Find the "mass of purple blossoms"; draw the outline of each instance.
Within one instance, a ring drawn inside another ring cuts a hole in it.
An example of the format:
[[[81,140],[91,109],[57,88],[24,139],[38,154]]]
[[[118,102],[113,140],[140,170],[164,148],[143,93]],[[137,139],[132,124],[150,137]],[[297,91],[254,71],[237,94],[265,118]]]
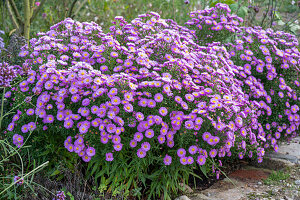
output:
[[[0,61],[0,87],[10,87],[13,80],[13,79],[17,77],[18,73],[21,71],[19,66],[12,66],[5,62],[1,63]]]
[[[213,32],[210,36],[210,41],[219,41],[219,45],[225,46],[229,54],[228,60],[231,67],[235,68],[236,77],[243,86],[243,91],[247,92],[247,99],[258,106],[257,119],[251,128],[257,131],[257,137],[264,139],[261,143],[265,149],[272,147],[274,151],[278,150],[277,140],[284,138],[289,140],[297,135],[297,131],[299,127],[299,103],[300,99],[299,94],[299,75],[300,53],[297,47],[299,43],[297,39],[294,35],[280,31],[275,32],[271,29],[264,30],[260,27],[244,27],[238,24],[244,20],[232,14],[231,16],[229,6],[222,4],[217,4],[215,8],[206,9],[201,11],[193,12],[189,15],[192,19],[186,23],[190,28],[196,30],[191,32],[196,39],[198,44],[204,44],[208,38],[199,34],[205,29],[209,29]],[[234,32],[237,36],[232,40],[222,41],[222,37],[230,32]]]
[[[51,27],[50,31],[37,34],[38,38],[31,39],[28,46],[23,47],[19,55],[26,59],[22,67],[28,69],[26,78],[10,91],[16,94],[21,93],[19,102],[29,97],[32,104],[17,113],[8,127],[8,131],[21,133],[14,135],[14,144],[21,147],[25,135],[34,130],[50,131],[54,126],[64,128],[65,137],[64,146],[70,152],[77,154],[87,163],[97,154],[104,157],[109,162],[119,158],[120,152],[127,152],[133,159],[145,159],[149,156],[155,157],[167,166],[177,162],[183,165],[212,165],[208,160],[218,159],[221,166],[223,157],[231,156],[234,151],[239,158],[257,156],[258,162],[262,161],[266,148],[273,147],[276,152],[278,148],[277,141],[284,135],[289,138],[296,136],[299,125],[299,99],[296,92],[300,81],[295,79],[292,86],[283,77],[291,71],[299,71],[299,51],[294,47],[298,44],[296,38],[284,33],[272,32],[269,28],[266,32],[260,28],[247,28],[239,26],[242,21],[239,17],[230,15],[229,6],[217,3],[216,7],[190,13],[191,18],[186,27],[180,26],[172,20],[161,19],[157,13],[151,12],[139,16],[129,23],[122,17],[116,17],[108,33],[104,33],[101,27],[95,23],[79,22],[69,18]],[[228,33],[237,33],[237,41],[224,43],[213,40]],[[202,30],[206,34],[204,39],[199,36]],[[279,106],[284,103],[286,110]],[[265,57],[255,57],[259,53]],[[279,90],[273,83],[279,84]],[[277,94],[280,98],[271,98]],[[288,123],[282,119],[288,118]]]

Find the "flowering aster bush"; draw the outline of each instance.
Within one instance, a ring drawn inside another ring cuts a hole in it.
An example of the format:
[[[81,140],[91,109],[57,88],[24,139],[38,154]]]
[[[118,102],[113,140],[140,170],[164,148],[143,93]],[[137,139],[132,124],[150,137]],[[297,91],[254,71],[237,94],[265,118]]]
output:
[[[157,13],[152,12],[141,15],[129,23],[122,17],[116,17],[108,33],[104,33],[97,23],[78,22],[68,18],[53,26],[45,33],[39,33],[37,38],[31,39],[29,45],[23,47],[19,56],[25,59],[22,68],[26,74],[19,79],[19,85],[7,93],[7,97],[16,96],[15,102],[16,106],[25,101],[29,104],[19,106],[7,129],[9,135],[13,135],[13,143],[18,147],[22,146],[24,138],[34,131],[40,134],[59,134],[66,149],[88,163],[90,174],[115,186],[126,183],[127,188],[142,186],[150,187],[149,196],[172,190],[177,193],[180,180],[187,181],[189,175],[193,173],[193,169],[199,169],[205,172],[220,174],[219,168],[226,157],[240,158],[256,156],[261,163],[268,140],[276,150],[278,137],[271,132],[281,122],[273,120],[272,113],[281,112],[276,110],[276,105],[271,105],[272,99],[268,94],[273,84],[266,85],[262,80],[268,79],[269,72],[277,80],[276,76],[273,67],[269,67],[266,75],[260,77],[254,69],[248,67],[252,62],[259,66],[258,58],[254,58],[253,53],[257,46],[249,47],[245,41],[235,43],[216,42],[214,33],[220,29],[218,23],[225,27],[223,35],[227,34],[226,31],[239,33],[238,37],[250,39],[248,35],[241,35],[247,30],[238,27],[238,21],[243,22],[239,17],[229,15],[230,9],[222,4],[217,4],[216,8],[192,13],[193,18],[199,13],[203,16],[217,14],[211,19],[198,17],[198,21],[194,19],[189,22],[189,26],[197,26],[197,31],[192,31],[171,20],[161,19]],[[290,114],[294,113],[290,124],[285,127],[293,133],[299,124],[298,108],[291,85],[290,97]],[[268,134],[262,131],[267,124],[263,120],[267,116],[274,122],[267,126]],[[298,55],[294,47],[286,52],[295,59]],[[242,52],[250,55],[251,59],[236,59],[235,56],[241,57]],[[197,39],[198,33],[204,30],[211,32],[202,37]],[[280,55],[275,62],[285,62]],[[251,39],[258,41],[261,37],[257,35]],[[171,181],[172,185],[165,186],[165,181]],[[267,48],[279,49],[274,45]],[[299,81],[293,84],[299,87]],[[262,103],[263,99],[268,103]]]
[[[256,138],[247,125],[254,111],[251,107],[235,78],[230,65],[215,55],[206,53],[188,37],[178,31],[175,22],[162,20],[156,13],[150,13],[132,21],[132,25],[120,22],[111,28],[112,33],[104,34],[96,23],[82,23],[67,19],[51,28],[50,32],[38,34],[39,38],[30,40],[30,46],[24,47],[19,56],[27,58],[22,67],[28,69],[27,76],[13,92],[24,94],[18,101],[28,101],[32,107],[25,106],[15,115],[8,127],[9,132],[21,131],[22,135],[14,134],[14,143],[20,146],[25,135],[34,130],[56,131],[58,127],[64,127],[65,148],[81,157],[85,162],[89,162],[97,153],[99,158],[107,161],[122,160],[123,156],[132,158],[127,164],[139,162],[144,158],[163,166],[173,165],[192,166],[206,165],[212,167],[214,158],[230,156],[232,147],[237,148],[236,141],[240,146],[241,156],[252,151],[250,147],[246,149],[246,141],[257,145]],[[242,133],[237,129],[242,127],[246,130]],[[133,33],[139,29],[138,34]]]
[[[264,30],[260,27],[243,27],[236,23],[232,26],[231,18],[232,19],[237,17],[230,14],[230,10],[227,5],[217,4],[215,8],[206,9],[206,11],[192,12],[191,15],[192,19],[187,24],[193,27],[197,26],[198,28],[194,35],[197,39],[197,43],[203,44],[205,41],[201,34],[202,26],[217,32],[219,31],[211,27],[205,20],[214,18],[215,26],[224,26],[224,21],[227,27],[231,25],[231,29],[227,28],[225,29],[236,33],[236,37],[234,41],[223,40],[214,33],[210,34],[212,41],[220,41],[219,45],[225,45],[228,51],[230,56],[226,58],[231,66],[236,69],[235,73],[243,85],[243,91],[248,93],[249,100],[256,104],[261,109],[257,112],[258,122],[251,127],[258,131],[258,137],[262,138],[265,148],[273,147],[276,152],[278,150],[277,139],[289,137],[287,138],[296,137],[299,124],[299,65],[299,61],[300,55],[296,45],[299,45],[297,38],[291,34],[280,31],[276,32],[271,29]],[[204,20],[197,20],[196,18],[204,18]],[[203,13],[208,15],[203,17]],[[198,16],[194,13],[200,13]],[[226,16],[226,21],[223,16]]]

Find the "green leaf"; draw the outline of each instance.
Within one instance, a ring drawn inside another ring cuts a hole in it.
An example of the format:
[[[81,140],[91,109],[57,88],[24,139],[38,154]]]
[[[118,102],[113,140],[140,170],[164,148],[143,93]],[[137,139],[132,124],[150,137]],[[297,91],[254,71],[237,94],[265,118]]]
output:
[[[248,11],[248,8],[244,6],[243,6],[241,7],[240,7],[237,14],[238,16],[243,18],[247,15]]]
[[[67,192],[67,195],[71,198],[69,199],[74,200],[74,196],[69,192]]]
[[[203,166],[199,166],[201,171],[205,176],[206,177],[208,178],[207,173],[206,167],[202,165]]]
[[[229,6],[231,10],[233,14],[234,13],[237,11],[239,6],[238,3],[234,3],[230,5]]]
[[[274,12],[274,18],[277,20],[281,20],[281,16],[279,12],[275,11]]]
[[[281,26],[285,25],[285,24],[282,20],[278,20],[280,21],[277,21],[277,24]]]
[[[291,31],[295,34],[296,34],[296,33],[300,28],[300,26],[296,24],[292,23],[294,24],[292,24],[289,26]]]
[[[108,9],[109,11],[109,8],[107,2],[105,0],[104,4],[104,8],[103,9],[105,13]]]
[[[54,176],[59,174],[60,173],[62,172],[60,170],[56,170],[49,176]]]

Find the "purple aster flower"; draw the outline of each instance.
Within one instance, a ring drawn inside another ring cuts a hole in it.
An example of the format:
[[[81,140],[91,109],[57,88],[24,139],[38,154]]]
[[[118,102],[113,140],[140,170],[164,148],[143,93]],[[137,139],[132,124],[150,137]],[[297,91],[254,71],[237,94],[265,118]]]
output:
[[[112,142],[115,144],[120,144],[121,142],[121,137],[117,135],[114,135],[112,138]]]
[[[36,129],[36,125],[35,122],[29,122],[28,125],[28,130],[31,131],[35,130]]]
[[[63,110],[65,108],[65,104],[63,103],[58,103],[57,106],[58,111],[59,110]]]
[[[21,115],[17,114],[13,116],[13,120],[12,121],[14,122],[19,120],[20,118],[20,116]]]
[[[174,141],[172,140],[167,140],[167,146],[170,148],[174,147]]]
[[[70,144],[67,146],[67,148],[69,152],[73,152],[74,150],[74,145]]]
[[[114,119],[116,117],[116,113],[113,111],[111,110],[107,112],[107,115],[109,119]]]
[[[165,136],[163,135],[159,135],[157,138],[159,143],[162,144],[165,142]]]
[[[54,120],[54,116],[52,115],[47,115],[46,118],[46,122],[49,123],[53,123]]]
[[[91,157],[95,155],[95,149],[92,147],[88,147],[86,150],[86,156],[87,154],[90,158]]]
[[[136,118],[139,122],[140,121],[144,120],[144,116],[143,113],[139,112],[136,113]]]
[[[73,127],[74,123],[72,119],[69,119],[64,122],[64,127],[67,129],[69,129]]]
[[[145,131],[145,137],[150,138],[152,138],[154,135],[154,131],[151,129],[149,129]]]
[[[124,145],[120,143],[118,144],[113,145],[113,147],[115,150],[116,151],[121,151],[123,146]]]
[[[219,131],[221,131],[225,128],[225,124],[220,122],[221,123],[217,123],[216,125],[216,129]]]
[[[137,152],[137,156],[140,158],[144,158],[146,155],[146,151],[145,151],[142,149],[138,149]]]
[[[111,98],[112,105],[116,105],[115,106],[119,105],[121,101],[119,97],[117,96],[115,96]]]
[[[200,165],[204,165],[206,161],[206,157],[202,155],[199,155],[197,159],[197,163]]]
[[[134,148],[135,147],[137,146],[137,141],[133,139],[133,140],[130,141],[130,147]]]
[[[28,116],[33,115],[34,115],[34,110],[31,108],[29,108],[26,112],[26,113]]]
[[[83,150],[83,147],[80,145],[75,145],[74,143],[74,152],[78,154],[79,153]]]
[[[22,179],[18,176],[14,176],[14,183],[18,182],[17,183],[18,185],[22,185],[24,183],[24,179]]]
[[[11,91],[7,91],[9,92],[6,92],[4,97],[6,98],[10,98],[11,96]]]
[[[125,105],[124,103],[124,110],[127,112],[133,112],[133,107],[130,103],[126,103]]]
[[[114,58],[118,57],[118,53],[116,52],[111,52],[110,56]]]
[[[151,146],[149,142],[145,142],[141,144],[141,148],[146,152],[150,150]]]
[[[142,107],[146,107],[148,104],[148,100],[144,98],[142,98],[138,103],[138,105]]]
[[[186,150],[182,148],[181,148],[177,150],[177,154],[179,158],[180,156],[180,158],[185,156],[186,154]]]
[[[15,124],[14,122],[11,122],[8,126],[7,130],[9,131],[13,131]]]
[[[168,112],[167,108],[163,107],[162,106],[159,110],[159,114],[163,116],[166,116]]]
[[[148,101],[148,107],[150,108],[154,108],[156,105],[156,101],[155,101],[151,99]]]
[[[81,157],[84,162],[89,162],[91,160],[91,156],[90,158],[89,156],[85,154],[86,155],[84,155]]]
[[[113,161],[114,157],[113,159],[113,153],[106,153],[106,161]]]
[[[244,137],[246,137],[247,133],[246,129],[244,127],[240,129],[240,134]]]
[[[100,139],[102,144],[104,144],[108,143],[109,140],[108,137],[104,136],[103,138],[101,135],[101,139]]]
[[[194,162],[194,161],[193,157],[189,156],[187,158],[187,164],[193,164]]]
[[[21,129],[22,133],[27,133],[29,131],[28,126],[27,124],[26,124],[22,126]]]
[[[188,119],[185,123],[185,128],[188,129],[193,129],[194,128],[194,124],[193,121],[189,120]]]
[[[117,129],[116,125],[112,124],[108,124],[106,127],[107,132],[112,133],[116,132],[116,127]]]
[[[235,122],[236,126],[240,128],[241,126],[242,128],[243,122],[243,121],[241,117],[237,117],[235,120]]]
[[[164,158],[164,164],[166,165],[170,165],[172,162],[172,157],[167,154],[166,155]]]
[[[193,145],[189,147],[189,153],[193,155],[198,151],[198,147],[194,145]]]
[[[134,140],[136,140],[138,142],[142,141],[143,137],[143,134],[139,132],[136,132],[134,135]]]
[[[82,145],[84,141],[82,137],[80,135],[75,142],[77,144]]]
[[[198,125],[201,125],[203,123],[203,119],[200,117],[198,117],[196,118],[194,123]]]
[[[79,130],[80,134],[84,134],[88,132],[88,127],[85,125],[81,125],[79,128]]]
[[[90,99],[86,98],[84,100],[83,98],[82,105],[84,106],[88,106],[90,103]]]
[[[213,150],[210,150],[209,154],[211,158],[214,158],[217,154],[217,150],[215,149],[211,149]]]
[[[79,43],[80,39],[79,37],[75,36],[71,36],[70,38],[70,42],[73,43]]]
[[[85,117],[89,116],[90,112],[90,111],[87,107],[83,107],[82,109],[81,107],[81,112],[78,112],[84,117]]]
[[[163,95],[161,93],[157,93],[156,95],[155,93],[154,100],[157,102],[162,102],[163,100]]]
[[[208,140],[211,136],[212,135],[208,132],[204,132],[202,136],[202,137],[204,141],[208,141]]]
[[[191,94],[186,94],[185,96],[186,100],[190,102],[194,101],[194,96]]]
[[[187,163],[187,157],[180,157],[180,162],[182,165],[186,165]]]
[[[99,108],[98,106],[94,105],[91,107],[91,111],[94,115],[95,114],[98,112]]]
[[[124,95],[124,99],[129,102],[133,100],[133,96],[132,93],[128,92],[127,91]]]
[[[65,116],[64,112],[62,111],[58,111],[57,114],[57,116],[56,116],[59,121],[60,121],[64,120]]]

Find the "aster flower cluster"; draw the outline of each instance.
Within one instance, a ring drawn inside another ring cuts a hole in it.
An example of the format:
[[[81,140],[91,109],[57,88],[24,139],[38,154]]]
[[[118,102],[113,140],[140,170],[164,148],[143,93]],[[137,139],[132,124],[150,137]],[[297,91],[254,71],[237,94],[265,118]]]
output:
[[[276,152],[278,149],[277,141],[284,138],[290,139],[296,136],[300,125],[299,114],[299,74],[300,54],[297,47],[299,44],[297,38],[291,34],[280,31],[275,32],[271,29],[264,30],[260,27],[244,27],[237,24],[232,28],[236,34],[236,38],[232,41],[225,40],[213,34],[212,41],[217,40],[222,41],[217,44],[221,47],[225,46],[229,53],[228,62],[235,70],[236,76],[240,81],[243,86],[243,90],[247,93],[248,99],[260,108],[256,113],[258,121],[254,120],[255,122],[251,127],[258,132],[258,137],[263,139],[264,148],[272,147]],[[207,9],[207,11],[200,11],[200,13],[210,13],[210,17],[214,15],[216,21],[222,21],[222,13],[227,6],[222,4],[217,5],[215,8]],[[203,21],[197,21],[195,12],[191,13],[193,18],[187,24],[195,28],[201,26],[209,28],[208,24]],[[229,19],[237,17],[231,15],[229,10],[226,15]],[[202,44],[201,35],[197,41]],[[199,34],[195,33],[194,36],[198,38]],[[198,32],[202,30],[202,28],[198,28]],[[213,44],[205,44],[210,47]]]
[[[198,44],[200,40],[195,39],[196,32],[177,24],[172,20],[161,19],[157,13],[152,12],[141,15],[129,23],[122,17],[116,17],[108,33],[104,33],[99,25],[95,23],[80,22],[67,19],[51,27],[50,31],[38,34],[38,38],[31,39],[29,45],[23,47],[19,55],[25,58],[22,68],[26,70],[26,78],[10,91],[17,95],[22,93],[18,100],[31,102],[14,116],[8,127],[9,132],[21,131],[23,136],[34,130],[57,131],[57,126],[65,138],[64,145],[67,150],[80,156],[85,162],[89,162],[97,154],[109,162],[121,158],[125,154],[133,159],[146,159],[151,156],[165,165],[180,163],[182,165],[211,165],[215,172],[215,168],[209,160],[219,159],[219,165],[222,165],[221,159],[237,152],[238,158],[257,156],[260,163],[263,158],[268,141],[277,150],[277,140],[281,135],[273,132],[269,137],[263,126],[269,131],[279,127],[279,121],[273,121],[267,125],[262,119],[278,112],[270,94],[267,85],[262,82],[270,74],[283,85],[291,97],[289,102],[290,110],[284,112],[292,115],[290,124],[280,125],[281,129],[289,129],[291,135],[295,135],[295,131],[299,124],[298,106],[294,97],[295,93],[292,87],[288,89],[285,81],[279,78],[283,72],[269,65],[267,75],[257,76],[263,72],[254,72],[256,68],[250,65],[259,66],[263,62],[271,64],[272,59],[292,66],[298,55],[296,49],[292,48],[285,53],[290,55],[289,60],[280,56],[275,60],[271,57],[263,61],[253,56],[256,51],[245,40],[250,40],[249,35],[241,35],[248,30],[239,27],[240,18],[230,15],[230,9],[222,4],[217,4],[215,8],[195,12],[190,15],[198,18],[187,23],[190,27],[198,27],[197,31],[203,31],[205,27],[212,32],[221,30],[220,25],[230,32],[237,32],[241,38],[236,44],[216,42],[211,42],[202,46]],[[280,54],[276,43],[261,48]],[[260,41],[260,36],[251,36],[252,41]],[[15,135],[14,143],[18,144],[19,135]],[[208,19],[207,16],[215,13],[214,17]],[[214,41],[214,35],[210,34],[212,41]],[[299,87],[299,82],[292,83]],[[268,103],[263,103],[263,99]]]
[[[52,199],[55,200],[65,200],[66,196],[64,191],[57,191],[56,197]]]
[[[24,139],[24,137],[22,135],[16,134],[13,136],[13,144],[14,144],[19,148],[23,145]]]
[[[16,78],[20,68],[17,66],[12,66],[5,62],[1,63],[0,61],[0,87],[10,87],[11,83],[12,82],[14,78]]]
[[[199,43],[203,43],[205,44],[213,42],[217,42],[229,36],[233,36],[236,32],[240,31],[240,24],[243,23],[243,19],[235,15],[230,14],[231,10],[227,4],[218,3],[213,7],[202,10],[193,11],[190,14],[191,19],[186,22],[186,25],[191,29],[189,33],[196,35],[195,40]],[[204,33],[210,33],[208,34],[202,34]]]
[[[18,176],[14,176],[14,183],[16,183],[17,182],[17,185],[22,185],[24,183],[24,179],[21,179],[21,177]],[[21,179],[21,180],[20,179]]]

